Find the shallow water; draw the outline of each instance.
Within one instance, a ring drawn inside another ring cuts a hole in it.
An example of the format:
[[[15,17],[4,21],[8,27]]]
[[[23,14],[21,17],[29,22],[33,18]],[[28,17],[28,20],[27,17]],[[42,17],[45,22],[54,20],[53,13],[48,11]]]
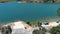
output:
[[[33,21],[47,16],[48,17],[52,17],[57,16],[56,13],[57,9],[60,8],[60,4],[49,4],[37,3],[23,3],[13,2],[9,2],[7,3],[0,3],[0,21],[3,22],[12,21],[20,19],[20,20],[29,21]]]

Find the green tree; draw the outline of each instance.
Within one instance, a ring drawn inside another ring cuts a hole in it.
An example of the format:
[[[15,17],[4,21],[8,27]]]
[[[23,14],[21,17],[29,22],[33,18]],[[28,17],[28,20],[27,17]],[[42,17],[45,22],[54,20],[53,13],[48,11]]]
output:
[[[44,27],[40,27],[38,31],[37,29],[33,31],[33,34],[46,34],[46,29]]]
[[[36,24],[40,27],[42,24],[43,23],[38,21],[38,24]]]
[[[33,34],[45,34],[45,31],[41,30],[35,30],[34,29]]]
[[[60,26],[56,26],[58,27],[53,27],[50,31],[51,34],[60,34]]]
[[[57,11],[57,15],[60,16],[60,7]]]
[[[31,26],[31,23],[30,22],[26,22],[27,24]]]

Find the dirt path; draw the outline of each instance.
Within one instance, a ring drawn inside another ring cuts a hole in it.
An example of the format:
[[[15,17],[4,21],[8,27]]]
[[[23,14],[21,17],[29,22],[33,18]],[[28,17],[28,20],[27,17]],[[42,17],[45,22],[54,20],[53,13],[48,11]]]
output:
[[[42,24],[42,27],[45,27],[47,29],[52,29],[50,28],[55,27],[59,25],[60,23],[53,22],[49,22],[49,24],[47,25]]]

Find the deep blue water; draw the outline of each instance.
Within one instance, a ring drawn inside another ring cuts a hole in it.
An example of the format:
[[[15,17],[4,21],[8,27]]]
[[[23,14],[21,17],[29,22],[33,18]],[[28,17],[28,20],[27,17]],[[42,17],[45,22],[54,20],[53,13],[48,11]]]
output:
[[[5,22],[6,21],[10,21],[18,19],[23,20],[27,20],[31,21],[42,18],[46,16],[50,17],[52,16],[54,16],[52,17],[57,16],[56,13],[57,9],[60,8],[60,4],[45,4],[41,3],[43,4],[39,3],[21,3],[13,2],[9,2],[7,3],[0,3],[0,21]]]

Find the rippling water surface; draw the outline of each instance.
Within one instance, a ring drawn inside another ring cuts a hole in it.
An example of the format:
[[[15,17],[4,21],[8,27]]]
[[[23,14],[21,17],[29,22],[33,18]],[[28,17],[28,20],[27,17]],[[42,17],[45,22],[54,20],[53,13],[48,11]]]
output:
[[[23,3],[13,2],[10,2],[6,3],[0,3],[0,21],[3,22],[12,21],[18,19],[23,20],[27,21],[25,20],[33,21],[37,19],[38,19],[42,18],[46,16],[51,17],[57,16],[56,13],[57,9],[60,8],[60,4],[49,4],[37,3]]]

